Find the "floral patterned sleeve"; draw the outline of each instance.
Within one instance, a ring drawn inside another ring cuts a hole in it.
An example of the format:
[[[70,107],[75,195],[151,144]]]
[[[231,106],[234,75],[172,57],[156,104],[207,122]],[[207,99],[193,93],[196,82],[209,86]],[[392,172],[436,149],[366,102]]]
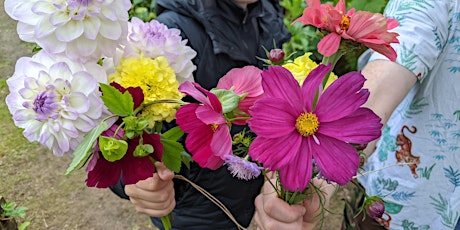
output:
[[[404,66],[415,74],[421,82],[432,70],[438,60],[440,55],[448,40],[449,23],[445,23],[449,21],[449,0],[443,1],[421,0],[390,0],[385,11],[385,16],[397,19],[401,25],[393,30],[401,35],[398,37],[400,44],[393,44],[398,56],[396,62]],[[386,57],[374,52],[370,60],[383,59]]]

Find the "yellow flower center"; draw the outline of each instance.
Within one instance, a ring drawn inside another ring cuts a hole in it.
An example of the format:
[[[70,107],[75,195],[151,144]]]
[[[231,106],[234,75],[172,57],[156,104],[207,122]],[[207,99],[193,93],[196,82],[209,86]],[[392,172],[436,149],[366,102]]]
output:
[[[342,19],[340,23],[340,28],[344,31],[348,30],[348,29],[350,25],[350,17],[345,15],[344,16],[343,14]]]
[[[213,131],[215,132],[217,130],[218,126],[217,124],[212,124],[210,125]]]
[[[305,137],[313,135],[318,129],[320,121],[319,123],[317,116],[315,114],[308,112],[310,113],[302,113],[296,120],[296,129],[301,135]]]

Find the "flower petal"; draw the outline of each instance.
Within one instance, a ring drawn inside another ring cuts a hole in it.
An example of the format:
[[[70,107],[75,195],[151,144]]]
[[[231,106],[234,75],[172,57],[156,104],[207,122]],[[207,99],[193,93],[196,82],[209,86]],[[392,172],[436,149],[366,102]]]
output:
[[[327,122],[339,119],[350,114],[355,111],[366,102],[369,96],[369,91],[366,89],[362,89],[365,79],[361,73],[357,72],[351,72],[340,77],[327,88],[320,97],[316,107],[315,112],[320,119],[320,122]]]
[[[119,165],[119,160],[113,163],[109,162],[103,157],[99,157],[96,164],[92,170],[88,172],[86,182],[86,186],[91,187],[106,188],[116,184],[119,181],[121,173],[121,169]],[[98,152],[94,154],[99,154]]]
[[[178,125],[184,132],[188,133],[192,132],[196,129],[203,126],[207,126],[207,125],[197,118],[195,111],[201,105],[195,104],[188,104],[183,106],[182,106],[177,110],[176,115],[176,122]]]
[[[322,122],[319,127],[318,132],[322,134],[330,136],[342,141],[349,143],[362,144],[366,144],[373,140],[377,139],[381,134],[382,123],[380,123],[381,119],[373,112],[367,108],[360,108],[350,115],[334,121],[328,122]]]
[[[222,114],[217,112],[210,107],[208,106],[200,106],[196,109],[195,114],[196,112],[196,117],[204,123],[208,125],[219,124],[225,124],[226,122],[226,120]]]
[[[281,99],[275,98],[263,98],[258,101],[251,107],[249,112],[253,118],[247,121],[251,129],[259,136],[267,137],[272,138],[276,138],[287,135],[295,130],[295,123],[297,118],[300,113],[294,114],[289,111],[292,111],[291,107],[288,103]],[[276,126],[276,129],[272,128]]]
[[[327,179],[335,182],[340,185],[344,185],[350,181],[356,174],[359,166],[359,155],[356,149],[351,145],[330,137],[317,133],[316,135],[320,144],[317,144],[315,141],[309,140],[309,144],[316,163],[319,168],[322,175]]]
[[[331,70],[332,66],[331,64],[328,65],[320,64],[309,73],[304,82],[302,86],[301,93],[302,91],[302,102],[308,112],[312,111],[313,102],[316,95],[319,90],[322,90],[322,82],[324,78],[329,72]],[[303,112],[305,111],[300,111]]]
[[[203,168],[208,168],[214,170],[223,165],[224,161],[219,157],[214,155],[211,148],[211,144],[213,133],[212,129],[207,127],[200,127],[199,129],[195,129],[193,132],[189,133],[186,139],[185,144],[186,142],[186,147],[192,155],[192,159],[196,162]]]
[[[227,125],[225,123],[224,125],[220,125],[216,130],[213,135],[211,143],[211,148],[214,155],[219,157],[223,160],[225,160],[227,155],[233,155],[232,148],[232,139],[230,135],[230,131]]]
[[[327,57],[328,57],[336,53],[338,49],[340,44],[341,38],[338,34],[334,33],[330,33],[321,39],[317,46],[318,48],[318,52],[323,55]]]
[[[269,66],[268,70],[264,70],[262,73],[262,85],[266,97],[275,98],[279,98],[284,100],[290,104],[292,108],[296,109],[299,114],[302,112],[302,105],[298,105],[302,100],[299,83],[295,79],[290,71],[285,68],[281,66]]]
[[[311,150],[307,148],[309,147],[307,141],[302,141],[302,146],[298,149],[303,151],[299,151],[291,161],[291,163],[280,169],[279,168],[280,174],[280,181],[283,185],[285,189],[295,192],[296,191],[303,191],[307,186],[311,179],[313,166],[312,165],[312,157]]]
[[[252,158],[261,163],[266,167],[272,170],[277,170],[289,165],[296,157],[300,150],[302,140],[302,136],[297,133],[292,132],[291,135],[287,135],[277,138],[270,138],[256,137],[252,144],[250,145],[249,154]]]

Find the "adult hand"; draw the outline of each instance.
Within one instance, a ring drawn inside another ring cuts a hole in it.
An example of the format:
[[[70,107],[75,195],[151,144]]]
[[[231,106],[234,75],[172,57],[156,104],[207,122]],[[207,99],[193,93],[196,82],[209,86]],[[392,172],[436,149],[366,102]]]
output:
[[[125,186],[125,192],[130,198],[131,203],[134,205],[137,212],[143,213],[153,217],[160,217],[168,215],[174,208],[176,204],[175,201],[174,185],[172,180],[174,176],[173,172],[166,168],[164,164],[160,162],[156,162],[155,165],[156,169],[156,173],[151,177],[133,184]]]
[[[270,182],[266,181],[264,185],[262,193],[257,196],[255,200],[256,212],[254,217],[258,229],[263,230],[285,229],[306,230],[314,229],[317,224],[321,219],[321,208],[325,208],[328,206],[330,197],[333,195],[335,189],[335,185],[329,184],[321,180],[313,179],[315,186],[321,190],[321,195],[314,191],[313,192],[309,199],[304,200],[302,204],[296,205],[290,205],[278,197]],[[322,206],[318,195],[322,196],[323,206]],[[273,184],[275,184],[276,180],[271,178]]]

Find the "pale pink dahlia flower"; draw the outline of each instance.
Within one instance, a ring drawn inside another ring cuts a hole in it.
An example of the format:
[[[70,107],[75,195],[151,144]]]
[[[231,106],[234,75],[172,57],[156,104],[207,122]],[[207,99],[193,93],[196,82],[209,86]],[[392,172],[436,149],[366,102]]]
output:
[[[116,48],[121,44],[125,44],[127,35],[128,12],[132,3],[128,0],[112,0],[108,1],[102,0],[5,0],[5,11],[11,18],[18,21],[17,30],[20,38],[25,41],[37,43],[42,48],[48,52],[54,54],[64,54],[73,60],[87,61],[88,60],[96,60],[104,56],[109,57],[115,56]]]
[[[262,163],[264,167],[274,171],[279,171],[281,182],[286,189],[292,191],[302,191],[311,180],[314,167],[313,161],[324,178],[342,185],[351,180],[356,174],[359,164],[359,155],[357,151],[350,143],[360,144],[367,143],[379,137],[382,125],[378,116],[369,109],[361,107],[367,100],[369,93],[367,89],[362,89],[365,79],[359,72],[351,72],[337,79],[323,92],[319,93],[317,103],[314,103],[318,90],[322,88],[322,81],[325,75],[329,73],[331,66],[320,65],[312,70],[301,87],[289,71],[283,67],[277,66],[272,66],[267,70],[262,72],[262,85],[266,96],[258,101],[249,109],[252,117],[248,122],[251,129],[257,135],[249,150],[249,155],[255,160]]]
[[[144,22],[137,18],[133,17],[128,25],[128,45],[124,51],[124,56],[138,56],[143,52],[144,57],[153,58],[163,56],[167,59],[169,64],[176,73],[177,80],[181,83],[185,81],[194,81],[192,73],[196,70],[196,67],[191,60],[198,54],[191,47],[187,46],[187,40],[182,39],[180,30],[173,28],[169,29],[163,24],[155,20],[148,22]]]
[[[22,57],[17,61],[14,74],[7,82],[10,93],[6,98],[6,103],[16,126],[24,129],[23,135],[31,142],[37,141],[52,150],[55,155],[62,155],[76,149],[86,133],[99,124],[101,118],[107,110],[100,97],[99,82],[106,82],[106,74],[102,67],[95,63],[81,64],[76,63],[62,56],[51,56],[43,50],[31,57]]]

